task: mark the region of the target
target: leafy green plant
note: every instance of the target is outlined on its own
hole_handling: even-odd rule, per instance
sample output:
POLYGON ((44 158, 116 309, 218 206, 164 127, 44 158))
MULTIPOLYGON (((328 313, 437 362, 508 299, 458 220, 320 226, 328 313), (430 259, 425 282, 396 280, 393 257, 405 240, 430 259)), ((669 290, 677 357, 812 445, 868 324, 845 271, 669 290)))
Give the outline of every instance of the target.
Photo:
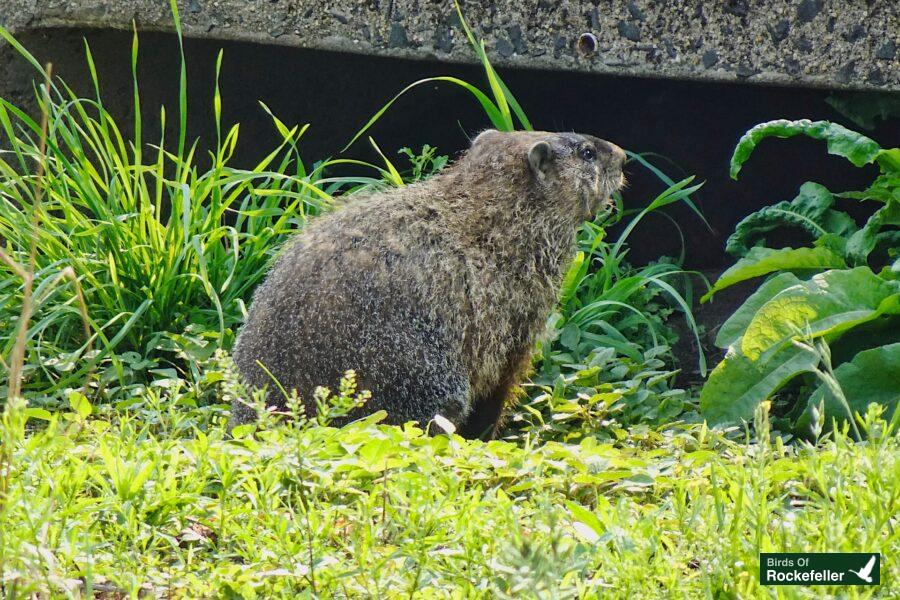
POLYGON ((870 257, 877 248, 885 248, 889 257, 899 256, 900 234, 895 228, 900 222, 900 148, 882 149, 874 140, 836 124, 824 121, 813 122, 805 120, 795 121, 778 120, 758 125, 747 132, 738 143, 731 160, 730 175, 735 179, 758 143, 767 137, 783 138, 803 135, 826 141, 829 153, 846 158, 856 167, 877 163, 880 173, 867 189, 834 194, 821 185, 813 182, 804 182, 796 198, 764 208, 741 221, 727 241, 726 250, 741 260, 725 272, 702 300, 708 300, 718 291, 740 281, 782 270, 820 270, 867 264, 870 257), (784 226, 799 227, 809 232, 815 241, 813 247, 772 249, 765 246, 765 233, 784 226), (836 199, 851 199, 870 202, 878 207, 861 228, 847 213, 832 208, 836 199))
POLYGON ((627 428, 637 424, 660 424, 688 418, 688 412, 697 417, 688 393, 673 384, 677 372, 667 368, 665 359, 670 357, 670 348, 662 345, 639 351, 634 359, 634 352, 620 353, 612 346, 600 341, 577 363, 560 363, 558 353, 552 356, 526 386, 530 396, 517 406, 502 435, 506 439, 528 435, 544 441, 551 440, 573 443, 587 436, 608 440, 627 435, 627 428))
POLYGON ((447 165, 449 158, 447 155, 441 155, 437 154, 437 148, 425 144, 419 153, 415 153, 412 149, 405 147, 400 149, 398 153, 407 157, 411 165, 411 168, 405 180, 414 182, 424 179, 440 171, 447 165))
POLYGON ((837 91, 832 93, 825 99, 826 103, 862 129, 873 130, 879 121, 900 118, 900 99, 895 93, 889 92, 880 93, 837 91))
MULTIPOLYGON (((0 591, 4 597, 246 597, 521 597, 533 591, 555 598, 758 597, 765 594, 757 573, 759 552, 878 548, 887 553, 900 549, 900 529, 888 526, 900 509, 900 437, 873 405, 859 426, 870 438, 858 445, 843 426, 814 444, 785 442, 759 409, 752 437, 739 429, 709 429, 704 423, 613 426, 607 438, 589 434, 563 443, 529 438, 484 442, 449 435, 427 436, 421 427, 379 426, 377 415, 338 429, 295 418, 276 425, 272 418, 229 438, 224 427, 228 409, 219 404, 193 407, 181 388, 149 388, 128 406, 75 404, 52 413, 27 408, 21 398, 7 404, 0 415, 0 591)), ((883 595, 896 595, 900 563, 885 560, 881 574, 883 595)), ((227 371, 209 365, 207 388, 240 388, 227 371)), ((845 586, 798 587, 797 597, 812 599, 845 593, 845 586)), ((575 384, 564 394, 580 405, 575 384)), ((618 419, 615 402, 606 418, 618 419)))
POLYGON ((731 173, 734 178, 759 142, 768 136, 785 137, 804 135, 827 142, 829 152, 846 158, 857 167, 877 163, 880 173, 866 190, 834 194, 813 181, 804 183, 796 199, 767 207, 742 220, 729 240, 727 250, 742 258, 720 276, 703 300, 736 283, 761 276, 770 276, 720 328, 715 344, 728 351, 726 357, 711 374, 699 398, 704 415, 712 422, 748 419, 757 405, 794 380, 809 379, 818 372, 824 355, 815 345, 796 343, 803 338, 832 349, 842 360, 835 370, 834 381, 851 386, 842 392, 819 386, 805 401, 795 402, 786 407, 800 429, 808 428, 810 411, 828 397, 824 407, 829 417, 848 418, 847 411, 863 413, 867 402, 881 402, 890 415, 900 398, 900 383, 892 366, 900 357, 896 333, 900 318, 900 230, 900 149, 882 149, 875 141, 832 122, 775 121, 755 126, 739 141, 731 161, 731 173), (765 233, 784 226, 800 227, 816 237, 811 247, 770 248, 763 245, 765 233), (867 201, 878 206, 861 228, 847 214, 834 208, 836 198, 867 201), (854 400, 844 410, 835 399, 839 392, 854 400), (853 388, 861 377, 866 379, 864 398, 853 388))
POLYGON ((678 340, 670 321, 682 315, 697 344, 699 369, 705 374, 705 358, 699 350, 699 329, 691 313, 693 284, 691 278, 700 274, 681 269, 682 257, 667 258, 638 267, 627 263, 628 238, 644 218, 653 213, 665 216, 662 208, 677 202, 686 202, 703 218, 690 199, 702 184, 690 185, 692 177, 673 183, 642 155, 631 154, 630 159, 657 173, 670 186, 645 207, 625 210, 620 196, 615 196, 616 207, 582 226, 578 234, 578 251, 562 281, 559 304, 549 318, 546 337, 539 342, 534 371, 524 390, 527 394, 516 409, 504 433, 506 437, 531 436, 535 438, 572 441, 586 436, 603 438, 624 433, 624 427, 639 423, 660 423, 686 417, 694 411, 686 391, 675 387, 676 370, 665 368, 675 360, 670 346, 678 340), (623 222, 622 232, 614 240, 606 240, 606 229, 623 222))

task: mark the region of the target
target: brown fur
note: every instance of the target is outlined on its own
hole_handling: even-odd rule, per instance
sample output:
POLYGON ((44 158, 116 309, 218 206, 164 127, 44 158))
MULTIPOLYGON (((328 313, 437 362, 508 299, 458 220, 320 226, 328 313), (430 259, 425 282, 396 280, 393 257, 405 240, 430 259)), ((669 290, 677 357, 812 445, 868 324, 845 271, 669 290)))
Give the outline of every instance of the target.
MULTIPOLYGON (((285 250, 255 294, 247 322, 240 332, 234 353, 236 365, 251 385, 275 387, 257 360, 287 389, 296 389, 310 411, 315 385, 335 386, 345 369, 357 370, 360 388, 372 390, 373 398, 351 418, 385 408, 393 424, 417 419, 424 426, 437 412, 456 424, 465 435, 476 436, 492 431, 509 396, 530 363, 530 352, 557 298, 559 280, 573 253, 576 227, 621 185, 624 154, 618 147, 590 136, 563 133, 485 131, 474 140, 471 149, 443 172, 423 182, 351 200, 346 205, 311 222, 285 250), (585 157, 585 147, 597 154, 593 161, 585 157)), ((254 417, 241 403, 234 404, 234 423, 246 422, 254 417)), ((275 392, 268 397, 278 404, 275 392)))

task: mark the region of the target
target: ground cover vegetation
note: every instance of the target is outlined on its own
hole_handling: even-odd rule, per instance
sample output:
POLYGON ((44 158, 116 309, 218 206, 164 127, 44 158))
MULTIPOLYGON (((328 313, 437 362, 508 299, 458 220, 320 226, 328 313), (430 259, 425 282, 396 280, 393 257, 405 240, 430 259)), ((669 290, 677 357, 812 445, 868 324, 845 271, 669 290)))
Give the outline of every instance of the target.
MULTIPOLYGON (((218 135, 207 158, 186 135, 188 82, 181 68, 179 106, 158 116, 178 123, 174 139, 143 140, 138 80, 139 36, 133 44, 135 122, 126 128, 106 110, 89 46, 84 52, 94 78, 94 96, 81 97, 55 78, 6 32, 0 32, 35 68, 41 114, 36 117, 0 98, 0 239, 0 339, 3 399, 0 423, 0 591, 6 597, 545 597, 822 597, 890 597, 898 593, 900 479, 896 415, 889 391, 868 407, 862 390, 884 388, 870 373, 896 358, 891 341, 841 351, 835 343, 866 327, 882 332, 896 296, 896 244, 888 239, 897 204, 896 151, 879 149, 832 124, 779 123, 752 130, 735 151, 736 170, 762 135, 815 132, 855 164, 877 161, 882 173, 869 190, 846 197, 883 203, 867 225, 853 226, 807 183, 790 206, 748 217, 728 245, 742 260, 707 293, 712 294, 735 277, 772 275, 719 332, 719 341, 734 348, 702 391, 676 388, 671 318, 685 319, 689 336, 700 339, 690 308, 703 279, 681 268, 684 256, 664 257, 647 265, 628 264, 628 237, 649 214, 665 218, 665 206, 686 202, 700 219, 693 178, 672 181, 647 154, 629 153, 630 169, 650 169, 661 185, 654 199, 616 197, 616 208, 579 230, 578 249, 517 406, 494 442, 469 441, 442 429, 442 421, 402 427, 380 426, 381 413, 337 429, 329 422, 366 398, 351 371, 338 389, 319 393, 319 416, 310 419, 296 404, 285 417, 268 413, 256 393, 261 422, 226 431, 230 399, 255 397, 236 377, 228 352, 252 291, 283 242, 307 221, 364 188, 407 184, 441 169, 448 159, 432 147, 383 151, 367 133, 392 102, 374 114, 341 156, 304 163, 297 145, 308 126, 288 125, 269 113, 282 141, 250 169, 231 166, 240 128, 221 123, 221 94, 215 92, 212 110, 218 135), (883 552, 880 588, 760 588, 759 551, 864 551, 883 552), (750 322, 778 293, 805 294, 820 282, 843 277, 877 303, 827 327, 789 319, 752 355, 750 322), (748 361, 786 348, 812 357, 805 389, 772 388, 739 402, 729 400, 720 379, 737 354, 748 361), (844 262, 800 268, 783 263, 761 271, 762 253, 796 253, 755 245, 770 228, 807 220, 782 217, 796 212, 812 222, 817 244, 844 262), (353 144, 368 141, 384 161, 377 165, 352 159, 353 144), (618 222, 622 232, 610 240, 605 231, 618 222)), ((454 78, 431 79, 466 88, 484 109, 488 125, 504 130, 533 127, 460 14, 464 30, 484 67, 487 90, 454 78)), ((423 93, 416 82, 401 93, 423 93)), ((707 367, 697 341, 700 371, 707 367)), ((220 54, 215 77, 228 61, 220 54)))

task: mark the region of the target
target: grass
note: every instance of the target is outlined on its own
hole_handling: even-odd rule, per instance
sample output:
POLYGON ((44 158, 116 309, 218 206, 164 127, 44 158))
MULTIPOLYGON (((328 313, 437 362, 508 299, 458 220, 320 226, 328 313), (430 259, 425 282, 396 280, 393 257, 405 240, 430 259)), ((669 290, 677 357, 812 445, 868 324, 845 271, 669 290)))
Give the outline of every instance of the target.
MULTIPOLYGON (((639 361, 642 350, 665 344, 672 332, 664 320, 676 310, 681 312, 696 343, 700 371, 705 374, 706 365, 699 338, 699 330, 691 311, 693 284, 691 276, 703 277, 698 273, 681 270, 684 256, 676 258, 661 257, 657 262, 642 266, 631 266, 626 259, 628 253, 627 238, 649 213, 665 215, 661 209, 677 202, 686 202, 696 211, 690 198, 703 184, 689 186, 694 177, 689 177, 677 182, 668 181, 668 187, 644 207, 625 211, 621 197, 617 194, 615 210, 583 225, 578 235, 578 250, 561 284, 559 307, 554 319, 562 345, 568 352, 564 359, 575 363, 593 349, 601 346, 614 348, 618 352, 639 361), (605 230, 623 221, 626 225, 615 241, 606 240, 605 230)), ((641 157, 633 155, 629 159, 656 169, 641 157)), ((680 228, 675 223, 674 227, 680 236, 680 228)), ((545 352, 544 363, 550 357, 545 352)))
POLYGON ((51 415, 44 428, 25 427, 26 410, 18 403, 3 414, 3 455, 13 459, 0 467, 4 487, 0 507, 0 559, 5 597, 83 597, 94 593, 109 597, 454 597, 627 598, 720 597, 891 597, 900 592, 896 516, 900 510, 900 441, 872 411, 865 426, 874 435, 862 446, 841 431, 813 446, 787 444, 758 418, 756 435, 676 423, 660 427, 609 428, 610 440, 587 437, 575 445, 546 441, 531 433, 513 441, 467 441, 457 436, 427 436, 420 429, 377 426, 375 417, 338 429, 294 423, 268 424, 229 440, 224 433, 225 406, 179 409, 178 394, 152 390, 126 409, 90 414, 90 406, 51 415), (759 588, 759 551, 862 551, 883 552, 882 585, 877 588, 759 588))
MULTIPOLYGON (((244 300, 263 276, 276 249, 309 216, 329 207, 333 192, 358 181, 325 179, 326 162, 307 169, 296 148, 308 126, 288 126, 271 117, 283 140, 251 169, 237 169, 228 164, 240 136, 237 124, 223 131, 218 76, 222 55, 217 63, 214 116, 219 134, 214 150, 201 161, 196 144, 160 139, 149 145, 142 137, 140 97, 135 78, 133 139, 124 139, 121 127, 103 105, 92 52, 84 47, 96 98, 79 97, 63 81, 48 78, 39 95, 41 110, 51 127, 44 134, 41 122, 0 98, 0 123, 8 146, 0 155, 0 234, 13 261, 31 265, 36 287, 32 299, 24 291, 28 282, 16 277, 0 281, 0 326, 15 328, 26 297, 31 303, 23 389, 35 402, 80 384, 94 371, 90 384, 97 394, 114 397, 147 380, 148 369, 186 371, 185 353, 206 356, 215 348, 230 345, 234 327, 244 319, 244 300), (89 335, 83 333, 83 315, 75 303, 79 286, 88 305, 89 335)), ((39 70, 43 67, 5 31, 2 36, 39 70)), ((2 355, 9 355, 19 338, 9 335, 0 340, 2 355)), ((182 88, 178 119, 184 132, 186 113, 186 90, 182 88)), ((135 34, 131 57, 136 79, 138 38, 135 34)), ((161 131, 168 117, 164 107, 159 117, 161 131)))

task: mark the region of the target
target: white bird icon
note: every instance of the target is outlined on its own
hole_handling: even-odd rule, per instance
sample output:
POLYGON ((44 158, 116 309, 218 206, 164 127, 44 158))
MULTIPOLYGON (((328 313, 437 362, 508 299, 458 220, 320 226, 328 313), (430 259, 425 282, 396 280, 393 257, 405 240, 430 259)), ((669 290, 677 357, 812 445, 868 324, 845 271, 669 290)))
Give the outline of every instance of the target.
POLYGON ((847 569, 851 572, 857 575, 861 579, 868 583, 872 582, 871 572, 875 564, 876 559, 876 555, 872 555, 868 562, 861 570, 857 571, 851 569, 847 569))

